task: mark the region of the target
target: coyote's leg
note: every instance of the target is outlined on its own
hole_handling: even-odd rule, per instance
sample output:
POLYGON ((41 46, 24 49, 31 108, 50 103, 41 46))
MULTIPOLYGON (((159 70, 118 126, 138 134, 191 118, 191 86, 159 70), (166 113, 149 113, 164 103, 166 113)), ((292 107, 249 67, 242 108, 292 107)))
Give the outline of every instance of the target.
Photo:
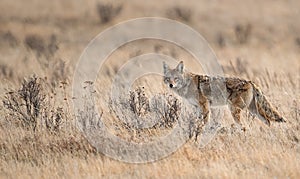
POLYGON ((203 121, 204 126, 208 121, 210 116, 210 107, 209 102, 206 98, 201 101, 200 99, 199 104, 202 111, 203 121))
POLYGON ((241 111, 249 106, 253 98, 253 91, 252 87, 250 83, 247 83, 242 86, 241 86, 235 91, 230 94, 229 99, 231 113, 235 121, 240 125, 241 125, 241 119, 240 121, 241 111))
POLYGON ((202 96, 200 96, 199 101, 199 107, 201 108, 202 114, 202 119, 203 117, 202 121, 198 121, 197 125, 196 123, 195 140, 197 141, 198 136, 200 133, 203 126, 208 122, 210 115, 210 108, 209 101, 206 97, 202 96))
POLYGON ((241 119, 240 121, 241 113, 242 109, 238 107, 236 107, 232 105, 230 105, 230 107, 231 113, 236 123, 237 123, 241 126, 242 126, 241 119))

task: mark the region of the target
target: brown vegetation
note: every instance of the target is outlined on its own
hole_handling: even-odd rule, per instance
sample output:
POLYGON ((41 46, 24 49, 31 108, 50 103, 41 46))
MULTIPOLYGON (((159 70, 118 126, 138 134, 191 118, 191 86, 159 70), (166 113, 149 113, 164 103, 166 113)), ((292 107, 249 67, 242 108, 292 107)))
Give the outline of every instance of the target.
MULTIPOLYGON (((131 1, 124 4, 98 1, 52 1, 46 2, 32 1, 28 2, 3 0, 0 4, 0 98, 2 102, 0 106, 0 178, 85 178, 89 177, 136 178, 189 178, 193 177, 246 178, 300 178, 300 92, 299 33, 300 28, 298 8, 299 1, 256 1, 248 0, 232 4, 228 1, 152 1, 131 1), (287 120, 284 124, 273 124, 267 127, 248 113, 243 113, 242 122, 246 128, 245 132, 238 130, 232 118, 226 113, 219 121, 221 127, 214 139, 202 149, 191 140, 171 155, 156 162, 141 164, 131 164, 118 161, 105 156, 89 143, 76 124, 71 101, 76 98, 72 94, 72 76, 80 54, 91 39, 106 28, 109 23, 114 24, 124 20, 144 16, 159 16, 171 18, 187 23, 202 34, 208 41, 215 51, 226 75, 245 78, 253 81, 260 86, 270 101, 287 120)), ((176 45, 154 40, 142 40, 129 43, 116 50, 104 65, 104 70, 99 72, 100 80, 94 82, 89 98, 93 97, 97 99, 94 104, 85 108, 78 118, 87 121, 95 117, 94 110, 100 110, 100 116, 96 119, 101 120, 119 137, 139 143, 167 134, 174 127, 184 106, 180 98, 171 94, 163 87, 161 78, 148 76, 135 83, 135 88, 119 102, 120 106, 114 106, 115 101, 109 101, 108 87, 121 65, 129 58, 146 53, 157 53, 172 56, 183 61, 194 72, 201 73, 202 71, 194 68, 193 57, 176 45), (122 122, 130 115, 141 117, 156 114, 160 116, 160 122, 151 129, 139 130, 122 122)), ((93 121, 89 124, 97 125, 97 121, 93 121)))

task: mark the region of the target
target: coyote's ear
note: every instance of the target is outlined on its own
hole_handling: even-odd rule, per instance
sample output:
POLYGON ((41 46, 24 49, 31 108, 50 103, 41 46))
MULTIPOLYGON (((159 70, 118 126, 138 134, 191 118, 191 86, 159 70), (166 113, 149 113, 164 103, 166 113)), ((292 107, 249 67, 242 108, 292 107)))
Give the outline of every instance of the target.
POLYGON ((176 70, 180 72, 181 73, 183 73, 183 70, 184 66, 183 61, 180 61, 176 68, 176 70))
POLYGON ((164 62, 166 61, 163 61, 163 68, 164 74, 167 74, 169 70, 169 66, 164 62))

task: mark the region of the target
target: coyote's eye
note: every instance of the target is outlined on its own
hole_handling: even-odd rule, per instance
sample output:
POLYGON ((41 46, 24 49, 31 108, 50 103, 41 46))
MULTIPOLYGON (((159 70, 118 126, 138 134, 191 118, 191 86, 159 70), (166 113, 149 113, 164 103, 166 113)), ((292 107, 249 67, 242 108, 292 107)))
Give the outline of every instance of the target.
POLYGON ((174 80, 177 81, 178 81, 178 77, 175 77, 174 80))
POLYGON ((169 82, 170 79, 167 77, 165 79, 166 82, 169 82))

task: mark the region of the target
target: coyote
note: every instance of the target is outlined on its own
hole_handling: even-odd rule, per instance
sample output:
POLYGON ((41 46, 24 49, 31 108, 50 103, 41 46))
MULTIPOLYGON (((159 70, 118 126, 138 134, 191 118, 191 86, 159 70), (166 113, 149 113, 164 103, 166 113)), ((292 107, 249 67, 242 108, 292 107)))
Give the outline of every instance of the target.
POLYGON ((268 126, 270 126, 270 121, 285 122, 285 120, 272 106, 268 101, 262 92, 253 82, 242 79, 230 77, 214 77, 206 75, 199 75, 187 72, 184 71, 184 65, 182 60, 175 69, 170 69, 168 65, 163 61, 164 78, 164 83, 179 95, 187 100, 191 104, 199 108, 201 108, 203 120, 202 124, 204 125, 209 119, 210 113, 210 105, 214 103, 218 104, 223 103, 223 105, 228 104, 232 115, 235 121, 241 126, 240 116, 243 109, 248 108, 251 113, 255 115, 268 126), (222 88, 223 85, 223 92, 218 93, 218 90, 213 90, 222 88), (213 87, 219 85, 221 85, 216 88, 213 87))

